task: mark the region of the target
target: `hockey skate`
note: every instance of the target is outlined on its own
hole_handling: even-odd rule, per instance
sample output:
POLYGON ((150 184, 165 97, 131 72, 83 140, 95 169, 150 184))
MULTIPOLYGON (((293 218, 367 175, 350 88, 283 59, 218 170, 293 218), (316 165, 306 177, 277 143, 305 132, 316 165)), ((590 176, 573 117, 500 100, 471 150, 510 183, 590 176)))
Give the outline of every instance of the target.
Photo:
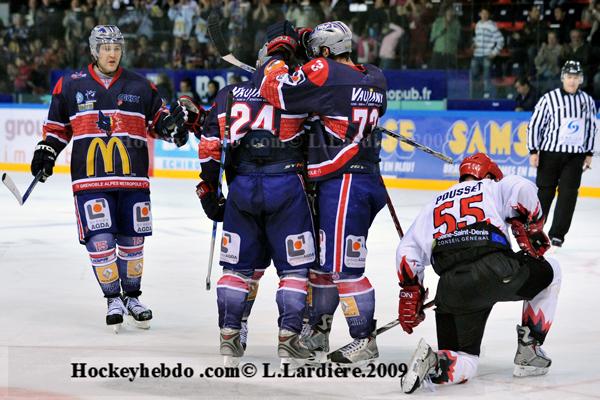
POLYGON ((106 317, 106 324, 114 329, 114 333, 118 333, 122 325, 123 321, 123 315, 127 313, 127 310, 121 298, 122 297, 114 297, 110 298, 107 298, 108 311, 106 317))
POLYGON ((437 353, 433 351, 431 347, 426 343, 424 339, 421 339, 416 349, 408 366, 407 372, 401 379, 401 383, 402 391, 407 394, 413 393, 416 390, 423 384, 424 380, 429 379, 429 374, 435 372, 438 362, 438 358, 437 353))
POLYGON ((325 314, 322 315, 319 323, 313 327, 308 324, 304 324, 301 336, 301 340, 304 346, 310 350, 312 354, 308 362, 318 364, 326 362, 327 358, 327 354, 329 351, 329 335, 331 330, 333 317, 332 315, 325 314))
POLYGON ((359 368, 365 365, 379 357, 379 355, 375 336, 370 336, 366 338, 357 339, 332 353, 329 358, 333 362, 340 364, 356 364, 359 368))
POLYGON ((248 325, 247 321, 242 321, 241 324, 240 337, 240 341, 243 348, 245 350, 247 346, 248 329, 248 325))
POLYGON ((241 337, 239 329, 225 328, 220 329, 220 353, 223 357, 225 367, 230 367, 237 368, 244 353, 244 349, 240 341, 241 337))
POLYGON ((125 303, 130 319, 129 321, 135 326, 141 329, 150 329, 150 321, 152 318, 152 311, 144 305, 140 303, 137 297, 125 297, 125 303))
POLYGON ((281 359, 281 368, 283 369, 284 364, 288 364, 288 369, 292 370, 304 365, 311 356, 311 352, 304 345, 301 341, 299 334, 285 329, 280 329, 279 334, 278 355, 281 359))
POLYGON ((514 361, 515 367, 513 373, 514 377, 538 376, 547 374, 548 371, 551 364, 551 359, 545 354, 537 340, 531 336, 530 327, 517 325, 518 342, 518 346, 514 361))

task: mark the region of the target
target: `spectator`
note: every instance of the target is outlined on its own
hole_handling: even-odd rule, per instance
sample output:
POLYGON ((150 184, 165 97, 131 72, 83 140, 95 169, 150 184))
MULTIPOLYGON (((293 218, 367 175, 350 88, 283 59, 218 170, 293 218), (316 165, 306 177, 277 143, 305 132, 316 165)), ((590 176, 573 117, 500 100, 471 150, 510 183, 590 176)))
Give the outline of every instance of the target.
POLYGON ((474 98, 476 93, 475 86, 479 86, 483 72, 483 90, 486 97, 495 96, 495 89, 491 82, 491 69, 492 61, 499 53, 504 45, 504 38, 494 22, 489 19, 490 13, 488 7, 483 7, 479 14, 480 18, 475 27, 475 35, 473 40, 474 52, 470 68, 471 92, 471 97, 474 98))
POLYGON ((65 15, 62 21, 62 24, 65 29, 65 38, 71 37, 72 31, 76 29, 81 27, 83 20, 83 12, 79 0, 72 0, 70 3, 70 7, 65 13, 65 15))
POLYGON ((168 0, 169 9, 168 13, 168 17, 173 23, 173 36, 188 39, 192 30, 194 18, 200 13, 200 8, 195 0, 181 0, 176 5, 174 0, 168 0))
POLYGON ((571 19, 567 15, 562 6, 556 6, 553 11, 553 15, 554 17, 550 26, 553 29, 557 30, 559 40, 561 44, 565 44, 569 42, 570 37, 570 33, 575 27, 575 25, 571 19))
POLYGON ((31 93, 31 86, 32 86, 30 81, 32 69, 31 66, 26 63, 24 59, 18 56, 15 61, 15 65, 17 70, 17 74, 14 80, 15 93, 31 93))
POLYGON ((547 33, 547 42, 543 43, 538 53, 535 58, 535 66, 537 71, 538 85, 543 94, 544 93, 558 86, 561 66, 559 60, 563 52, 562 46, 558 42, 558 37, 556 31, 551 31, 547 33))
MULTIPOLYGON (((570 38, 571 40, 569 44, 563 47, 563 54, 560 60, 561 64, 565 63, 567 60, 578 61, 583 69, 584 80, 590 81, 591 53, 591 49, 589 44, 585 42, 583 33, 577 29, 573 29, 570 33, 570 38)), ((583 87, 587 86, 585 83, 583 87)))
POLYGON ((156 85, 159 95, 163 101, 167 104, 171 104, 174 99, 173 96, 173 86, 171 81, 168 75, 164 73, 158 74, 156 85))
POLYGON ((186 70, 187 69, 199 69, 203 68, 204 64, 204 58, 203 56, 204 52, 195 36, 192 36, 188 42, 188 47, 185 51, 183 57, 186 70))
POLYGON ((148 37, 141 35, 138 40, 137 45, 133 50, 134 56, 133 54, 131 65, 136 68, 151 68, 155 65, 154 54, 149 45, 148 37))
POLYGON ((102 24, 101 20, 105 17, 104 24, 112 25, 116 24, 116 16, 112 9, 111 4, 111 0, 98 0, 94 9, 94 17, 98 20, 99 24, 102 24))
POLYGON ((461 29, 459 21, 455 17, 455 12, 452 6, 445 9, 444 16, 439 16, 435 21, 431 29, 430 40, 433 44, 433 52, 431 60, 431 67, 435 69, 457 69, 457 55, 461 29))
POLYGON ((371 29, 365 29, 366 32, 359 36, 357 43, 357 62, 361 64, 369 63, 374 64, 378 55, 378 40, 374 37, 375 31, 371 29))
MULTIPOLYGON (((390 18, 387 9, 388 7, 385 5, 383 0, 375 0, 374 7, 371 11, 368 12, 367 22, 367 26, 369 37, 375 38, 380 36, 383 30, 390 22, 390 18)), ((407 0, 413 5, 412 0, 407 0)))
POLYGON ((404 29, 394 23, 389 23, 389 32, 382 38, 379 54, 381 66, 382 69, 397 69, 401 67, 398 59, 397 48, 400 40, 405 33, 404 29))
POLYGON ((526 77, 520 77, 515 83, 515 88, 518 94, 515 99, 516 103, 515 111, 533 111, 538 100, 538 93, 535 87, 532 86, 529 81, 526 77))
POLYGON ((218 82, 214 80, 210 80, 208 83, 207 88, 207 95, 203 98, 202 103, 204 105, 208 107, 212 106, 216 98, 216 96, 219 90, 220 90, 220 86, 218 82))
POLYGON ((425 14, 426 12, 425 6, 420 2, 414 3, 413 0, 407 0, 407 9, 410 11, 409 16, 409 33, 410 37, 409 58, 409 66, 413 68, 420 68, 424 66, 426 57, 425 56, 429 46, 428 47, 429 26, 426 21, 427 19, 425 14))
POLYGON ((26 45, 30 37, 30 32, 29 28, 25 25, 23 15, 18 13, 12 14, 12 25, 8 28, 7 35, 8 40, 14 40, 18 41, 22 45, 26 45))
POLYGON ((177 94, 177 98, 180 98, 182 96, 187 96, 193 99, 195 104, 200 104, 201 100, 196 90, 193 89, 192 78, 185 78, 180 81, 180 89, 177 94))
POLYGON ((151 20, 147 9, 141 0, 133 0, 133 6, 128 6, 119 19, 117 24, 126 36, 135 37, 142 35, 152 39, 154 33, 151 20))
POLYGON ((528 75, 533 72, 533 62, 540 47, 546 38, 547 27, 541 19, 541 14, 538 6, 534 4, 529 11, 527 20, 522 30, 513 32, 511 36, 511 50, 513 63, 518 65, 520 70, 520 74, 524 75, 528 75))
POLYGON ((159 50, 155 55, 153 65, 153 67, 160 68, 171 68, 171 52, 170 45, 168 40, 163 40, 160 45, 159 50))
MULTIPOLYGON (((308 27, 313 28, 324 20, 324 15, 319 5, 319 3, 313 0, 302 0, 298 3, 294 3, 291 5, 286 13, 286 19, 290 20, 296 27, 308 27)), ((379 0, 376 0, 376 6, 378 1, 383 1, 379 0)))
POLYGON ((174 42, 171 59, 171 68, 176 69, 181 69, 183 66, 184 44, 183 37, 175 37, 174 42))

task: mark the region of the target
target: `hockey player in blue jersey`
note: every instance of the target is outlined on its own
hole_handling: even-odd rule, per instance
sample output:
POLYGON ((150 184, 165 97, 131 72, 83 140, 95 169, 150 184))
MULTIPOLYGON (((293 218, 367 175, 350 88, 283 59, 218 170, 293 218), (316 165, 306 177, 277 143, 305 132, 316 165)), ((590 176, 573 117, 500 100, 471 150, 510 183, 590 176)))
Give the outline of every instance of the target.
POLYGON ((264 67, 260 67, 249 81, 227 86, 219 92, 204 125, 199 148, 202 180, 196 188, 205 212, 210 219, 223 222, 220 261, 224 273, 217 283, 217 298, 220 334, 220 350, 226 366, 237 366, 245 352, 242 343, 242 322, 254 280, 273 261, 280 279, 276 297, 279 310, 279 335, 278 354, 282 361, 296 365, 304 363, 310 356, 310 351, 301 345, 299 340, 306 300, 309 268, 316 260, 312 218, 304 188, 302 173, 304 166, 303 136, 306 113, 283 112, 270 104, 260 96, 259 89, 264 67), (231 110, 230 145, 228 150, 226 172, 228 187, 227 199, 217 197, 216 191, 226 110, 226 99, 229 92, 234 96, 231 110))
POLYGON ((310 146, 308 152, 308 178, 319 183, 317 189, 320 242, 320 268, 311 269, 309 286, 312 293, 311 316, 312 333, 304 341, 309 348, 323 354, 329 350, 328 337, 334 312, 341 301, 353 342, 332 354, 331 360, 340 363, 364 362, 379 356, 373 332, 375 325, 373 317, 375 304, 374 290, 364 273, 367 253, 366 242, 369 228, 376 215, 386 203, 386 194, 378 167, 381 138, 372 132, 386 109, 386 80, 381 70, 371 65, 356 65, 350 60, 352 33, 344 23, 337 21, 320 24, 310 33, 305 33, 299 37, 291 24, 286 21, 268 28, 268 54, 274 57, 267 65, 261 85, 261 95, 282 112, 303 112, 311 114, 310 146), (297 53, 299 41, 313 58, 292 74, 281 58, 283 54, 297 53))
POLYGON ((179 106, 171 115, 165 107, 154 85, 141 76, 120 67, 124 44, 124 39, 118 27, 98 25, 92 30, 89 41, 93 62, 83 70, 61 77, 54 88, 48 118, 43 125, 43 140, 37 144, 31 165, 32 175, 42 174, 41 181, 45 181, 52 173, 57 155, 72 141, 71 166, 72 188, 74 193, 79 239, 87 248, 95 276, 108 303, 106 322, 118 331, 125 315, 131 315, 135 324, 142 328, 148 328, 153 312, 140 303, 144 237, 152 234, 152 227, 148 172, 149 164, 147 141, 153 137, 175 142, 179 145, 186 144, 185 110, 179 106))

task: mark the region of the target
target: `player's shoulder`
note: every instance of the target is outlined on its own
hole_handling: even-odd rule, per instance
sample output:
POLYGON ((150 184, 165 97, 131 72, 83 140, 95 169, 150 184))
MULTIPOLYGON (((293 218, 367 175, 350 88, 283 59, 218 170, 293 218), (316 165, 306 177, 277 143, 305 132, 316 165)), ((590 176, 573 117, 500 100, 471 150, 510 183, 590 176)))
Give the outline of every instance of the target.
POLYGON ((157 92, 158 90, 155 84, 150 80, 137 72, 125 68, 121 68, 121 72, 119 78, 134 84, 135 85, 145 89, 150 89, 157 92))
POLYGON ((524 177, 517 175, 505 175, 501 180, 497 182, 490 180, 493 184, 501 189, 506 190, 511 190, 518 187, 521 188, 528 188, 537 193, 537 186, 530 180, 524 177))
POLYGON ((61 94, 68 90, 69 88, 87 80, 91 78, 88 68, 81 68, 81 69, 64 73, 60 77, 55 84, 53 89, 52 94, 55 95, 61 94))

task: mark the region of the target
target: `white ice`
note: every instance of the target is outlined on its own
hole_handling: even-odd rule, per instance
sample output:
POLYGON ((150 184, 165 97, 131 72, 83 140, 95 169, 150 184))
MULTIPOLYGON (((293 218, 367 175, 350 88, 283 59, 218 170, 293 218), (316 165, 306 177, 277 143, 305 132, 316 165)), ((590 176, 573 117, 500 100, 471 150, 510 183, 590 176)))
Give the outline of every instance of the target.
MULTIPOLYGON (((125 379, 71 379, 72 363, 86 362, 90 366, 137 366, 141 361, 151 367, 165 363, 170 366, 180 363, 198 372, 203 367, 220 367, 215 290, 205 292, 204 285, 212 224, 205 218, 194 192, 194 181, 154 179, 152 185, 154 235, 146 241, 142 300, 153 309, 155 317, 149 332, 127 327, 116 336, 104 324, 106 305, 91 271, 85 248, 78 243, 69 177, 58 174, 37 187, 26 204, 21 208, 5 188, 0 189, 0 398, 89 399, 228 398, 389 399, 402 397, 398 378, 279 379, 271 378, 208 379, 195 377, 187 379, 139 378, 131 382, 125 379)), ((520 322, 521 303, 497 304, 487 323, 478 377, 464 385, 437 387, 436 392, 420 391, 413 398, 568 399, 600 398, 600 324, 596 291, 600 289, 600 199, 581 198, 564 247, 554 254, 563 268, 563 284, 555 320, 544 347, 554 361, 548 376, 520 379, 511 377, 516 343, 515 325, 520 322)), ((376 289, 376 317, 382 325, 396 318, 398 290, 394 261, 398 238, 388 213, 384 208, 369 233, 367 275, 376 289)), ((277 309, 274 301, 277 279, 272 267, 262 280, 250 324, 249 344, 244 362, 269 363, 276 369, 277 309)), ((381 363, 407 363, 419 339, 423 337, 435 346, 436 340, 433 311, 429 311, 425 322, 410 336, 397 327, 378 338, 381 363)), ((403 227, 407 229, 419 209, 435 192, 391 190, 391 195, 403 227)), ((334 348, 349 342, 346 323, 338 309, 331 338, 334 348)), ((31 177, 25 174, 10 173, 23 192, 31 177)), ((433 295, 437 278, 429 268, 426 283, 433 295)), ((221 273, 216 264, 213 271, 213 288, 221 273)))

